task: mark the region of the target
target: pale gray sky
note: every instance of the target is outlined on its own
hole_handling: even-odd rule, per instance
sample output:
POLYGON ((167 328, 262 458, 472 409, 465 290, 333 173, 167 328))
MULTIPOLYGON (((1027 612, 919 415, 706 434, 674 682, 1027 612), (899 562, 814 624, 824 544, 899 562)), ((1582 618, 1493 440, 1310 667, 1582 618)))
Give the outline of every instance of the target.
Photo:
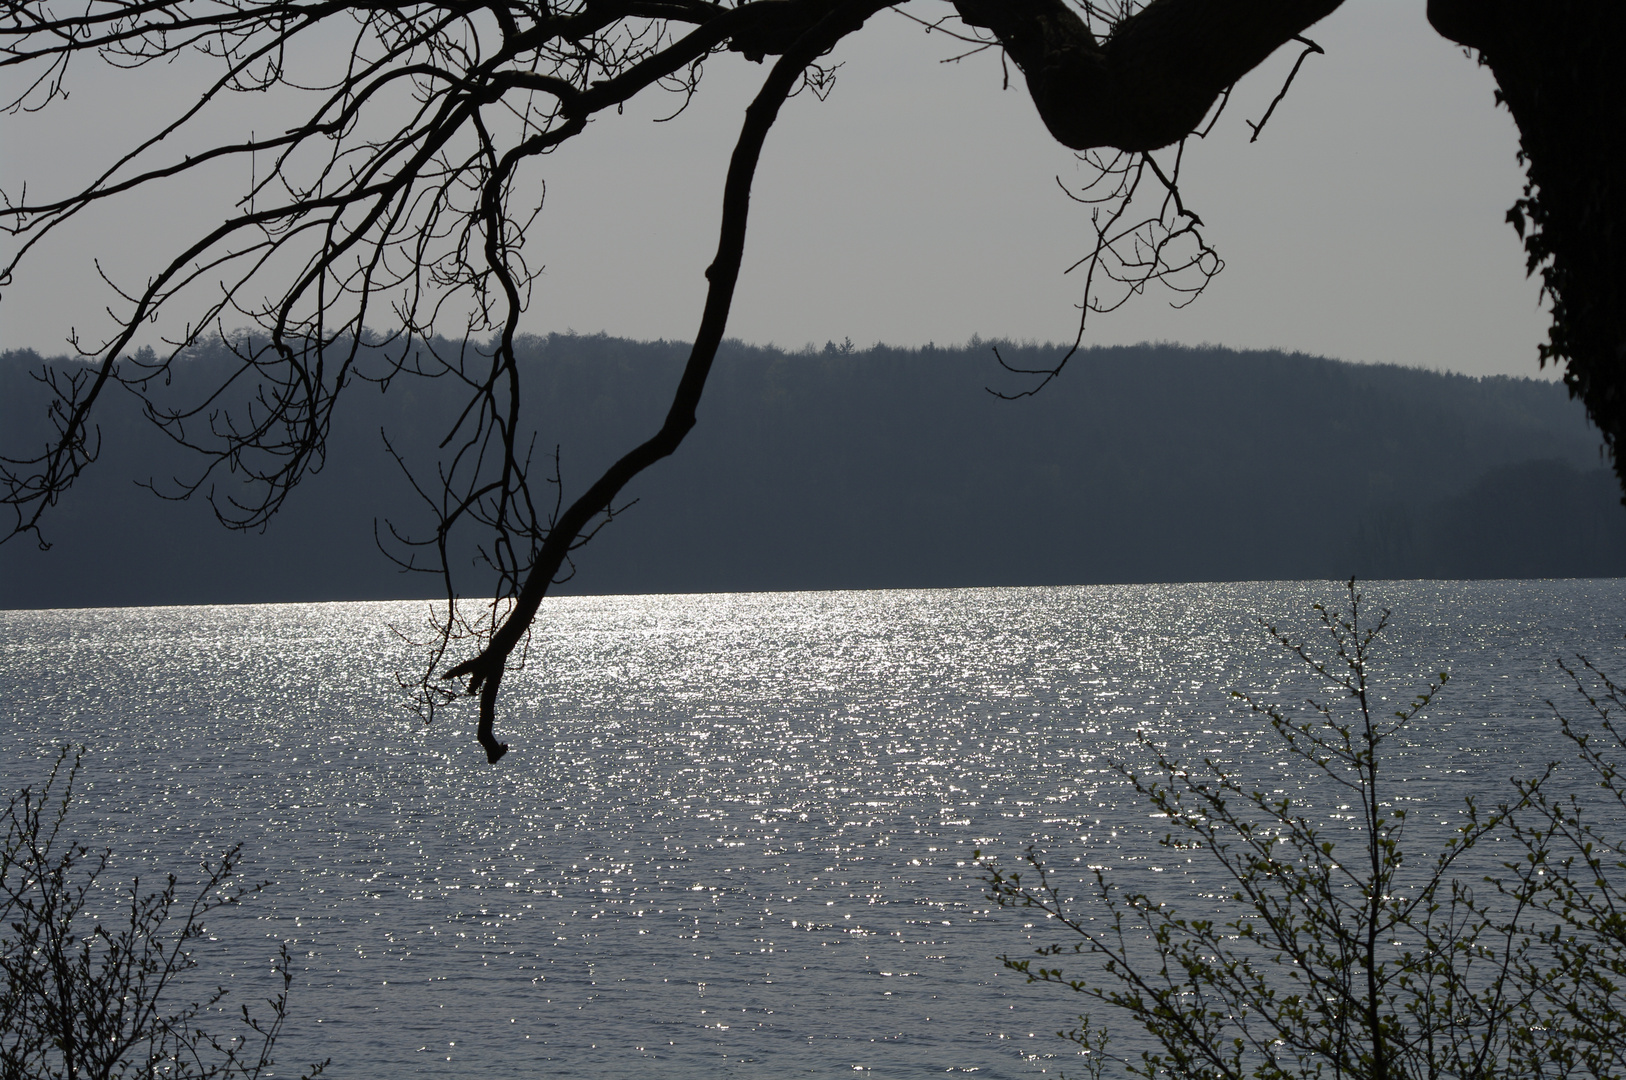
MULTIPOLYGON (((1229 266, 1192 308, 1177 311, 1153 294, 1093 323, 1089 343, 1153 340, 1293 349, 1351 360, 1395 363, 1476 373, 1536 374, 1535 351, 1547 325, 1515 235, 1502 219, 1523 184, 1511 118, 1493 105, 1490 75, 1427 27, 1423 0, 1353 0, 1311 33, 1329 55, 1311 58, 1259 142, 1249 146, 1244 119, 1258 119, 1293 57, 1285 53, 1243 82, 1215 134, 1188 155, 1185 194, 1229 266)), ((756 185, 745 269, 729 332, 750 342, 953 343, 972 336, 1070 340, 1081 284, 1061 272, 1085 252, 1089 216, 1055 185, 1084 177, 1072 155, 1049 139, 1020 86, 1003 92, 997 53, 944 65, 955 44, 885 11, 835 57, 845 63, 829 101, 793 100, 770 137, 756 185)), ((602 120, 547 161, 548 202, 526 256, 547 266, 525 328, 687 339, 694 333, 715 236, 722 178, 743 108, 766 69, 730 55, 713 60, 696 103, 672 123, 653 124, 670 100, 652 100, 602 120)), ((229 176, 90 218, 33 256, 0 301, 0 344, 56 353, 74 326, 87 338, 108 332, 111 295, 96 275, 95 258, 117 277, 136 281, 226 206, 229 176)), ((71 101, 33 117, 0 117, 5 147, 0 170, 5 189, 60 190, 187 96, 185 71, 160 68, 131 75, 83 66, 71 101)), ((244 128, 270 126, 268 106, 247 98, 230 119, 244 128)), ((946 5, 916 1, 912 8, 934 15, 946 5)))

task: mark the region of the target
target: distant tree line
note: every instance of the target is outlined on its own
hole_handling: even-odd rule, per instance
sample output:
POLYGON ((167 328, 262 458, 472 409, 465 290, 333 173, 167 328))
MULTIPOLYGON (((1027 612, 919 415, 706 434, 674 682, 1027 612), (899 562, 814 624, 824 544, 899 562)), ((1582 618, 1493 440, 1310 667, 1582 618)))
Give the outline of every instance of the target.
MULTIPOLYGON (((1150 345, 1089 350, 1039 397, 1007 402, 986 391, 1005 388, 985 341, 955 348, 858 348, 847 341, 793 351, 726 342, 686 451, 641 476, 562 592, 613 593, 1323 578, 1626 576, 1626 515, 1580 407, 1553 383, 1354 365, 1301 355, 1150 345)), ((104 460, 56 510, 49 552, 16 542, 0 549, 0 607, 432 597, 442 580, 403 572, 378 549, 407 562, 435 522, 407 475, 431 491, 437 464, 385 449, 432 448, 455 421, 456 397, 431 380, 409 379, 381 394, 359 386, 334 419, 325 468, 304 482, 264 534, 221 530, 203 500, 164 502, 199 466, 145 423, 133 398, 100 415, 104 460)), ((686 344, 556 334, 520 340, 536 462, 579 486, 661 419, 688 352, 686 344)), ((0 357, 0 428, 25 445, 48 435, 38 355, 12 351, 0 357)), ((1042 356, 1039 346, 1001 343, 1001 355, 1016 368, 1042 356)), ((197 349, 185 364, 226 364, 222 350, 197 349)), ((231 474, 210 478, 217 498, 231 495, 231 474)), ((456 559, 475 566, 473 541, 456 559)))

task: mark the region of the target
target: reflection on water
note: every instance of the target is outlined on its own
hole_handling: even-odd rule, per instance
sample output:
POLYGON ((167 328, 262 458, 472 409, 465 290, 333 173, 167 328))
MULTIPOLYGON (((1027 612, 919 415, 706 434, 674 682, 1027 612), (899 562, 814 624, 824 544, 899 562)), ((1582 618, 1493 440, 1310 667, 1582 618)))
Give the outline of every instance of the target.
MULTIPOLYGON (((35 779, 60 741, 89 744, 79 820, 135 867, 187 865, 204 851, 242 840, 249 876, 273 882, 265 893, 215 923, 221 939, 205 963, 245 1001, 264 996, 273 940, 291 939, 300 962, 284 1063, 332 1056, 337 1077, 472 1073, 490 1076, 922 1075, 962 1071, 1015 1078, 1067 1067, 1067 1047, 1053 1036, 1079 1005, 1005 974, 995 958, 1045 934, 985 901, 969 852, 978 846, 1009 859, 1034 844, 1063 870, 1106 862, 1126 885, 1210 893, 1199 872, 1146 841, 1153 823, 1106 764, 1144 759, 1135 732, 1293 782, 1256 721, 1233 711, 1225 693, 1235 686, 1295 696, 1305 689, 1253 622, 1256 615, 1307 627, 1310 601, 1341 599, 1338 585, 1264 584, 559 599, 547 603, 527 671, 506 681, 501 727, 514 752, 492 769, 472 738, 473 709, 426 730, 401 707, 394 674, 415 664, 387 627, 417 620, 421 604, 355 604, 0 613, 0 685, 8 711, 0 768, 8 788, 35 779)), ((1382 583, 1365 589, 1397 612, 1385 692, 1402 704, 1432 671, 1451 670, 1451 689, 1397 763, 1446 826, 1465 793, 1492 791, 1514 772, 1562 754, 1542 699, 1563 693, 1550 659, 1581 651, 1622 669, 1626 582, 1382 583)))

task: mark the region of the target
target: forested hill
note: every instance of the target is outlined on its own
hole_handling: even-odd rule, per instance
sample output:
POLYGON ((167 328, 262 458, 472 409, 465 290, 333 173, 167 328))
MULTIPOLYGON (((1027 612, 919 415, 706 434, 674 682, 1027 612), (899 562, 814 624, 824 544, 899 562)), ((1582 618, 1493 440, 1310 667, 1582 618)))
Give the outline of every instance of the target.
MULTIPOLYGON (((1146 346, 1085 351, 1039 396, 1007 402, 985 390, 1030 385, 1000 369, 987 342, 956 348, 784 351, 731 344, 721 353, 695 429, 679 452, 636 480, 626 496, 638 499, 577 556, 578 575, 556 591, 574 593, 764 590, 1320 578, 1626 576, 1626 512, 1599 456, 1599 438, 1559 385, 1522 379, 1465 377, 1275 353, 1146 346)), ((0 547, 0 607, 155 604, 430 596, 439 579, 401 573, 376 550, 374 520, 420 535, 432 527, 381 441, 432 447, 453 415, 450 383, 398 378, 386 395, 367 383, 350 387, 336 417, 326 469, 303 484, 264 535, 226 532, 203 501, 165 502, 135 483, 189 474, 197 467, 145 426, 128 395, 118 394, 101 420, 102 456, 48 519, 49 552, 25 538, 0 547)), ((566 492, 579 492, 604 464, 658 427, 687 350, 679 344, 558 335, 525 341, 526 404, 538 422, 540 448, 558 445, 566 492)), ((47 432, 33 353, 0 357, 0 454, 35 450, 47 432)), ((1036 367, 1057 355, 1052 349, 1003 345, 1000 352, 1015 367, 1036 367)), ((202 354, 185 362, 194 373, 223 360, 202 354)))

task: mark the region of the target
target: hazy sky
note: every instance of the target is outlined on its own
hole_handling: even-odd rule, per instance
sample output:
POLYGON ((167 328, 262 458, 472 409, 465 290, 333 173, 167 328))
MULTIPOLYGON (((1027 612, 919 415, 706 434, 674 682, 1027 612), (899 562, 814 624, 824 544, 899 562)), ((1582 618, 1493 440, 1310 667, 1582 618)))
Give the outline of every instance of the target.
MULTIPOLYGON (((1153 294, 1094 322, 1088 342, 1168 341, 1295 349, 1334 357, 1484 373, 1536 374, 1535 347, 1547 325, 1505 212, 1522 187, 1512 119, 1493 105, 1490 75, 1427 27, 1423 0, 1353 0, 1310 33, 1328 52, 1311 58, 1259 142, 1250 146, 1244 119, 1258 119, 1293 56, 1286 51, 1243 82, 1215 134, 1188 154, 1185 195, 1229 265, 1195 306, 1177 312, 1153 294)), ((752 342, 949 343, 972 336, 1070 340, 1081 284, 1062 272, 1086 251, 1089 215, 1056 187, 1084 177, 1072 154, 1049 139, 1020 84, 1003 93, 997 53, 945 65, 955 44, 885 11, 836 55, 844 64, 830 100, 794 99, 770 137, 756 185, 747 255, 729 333, 752 342)), ((693 336, 714 243, 723 173, 744 106, 767 69, 730 54, 711 61, 697 101, 672 123, 652 124, 671 104, 658 97, 601 120, 547 161, 548 203, 526 256, 547 266, 525 328, 686 339, 693 336)), ((86 338, 108 332, 111 295, 97 277, 95 259, 118 279, 140 281, 191 232, 207 227, 232 184, 216 179, 87 220, 30 259, 0 300, 0 345, 57 352, 73 326, 86 338)), ((81 67, 71 101, 33 117, 1 117, 5 191, 52 191, 98 164, 188 95, 185 71, 108 72, 81 67)), ((269 128, 269 116, 248 98, 227 123, 269 128)), ((947 5, 917 0, 910 9, 939 15, 947 5)))

